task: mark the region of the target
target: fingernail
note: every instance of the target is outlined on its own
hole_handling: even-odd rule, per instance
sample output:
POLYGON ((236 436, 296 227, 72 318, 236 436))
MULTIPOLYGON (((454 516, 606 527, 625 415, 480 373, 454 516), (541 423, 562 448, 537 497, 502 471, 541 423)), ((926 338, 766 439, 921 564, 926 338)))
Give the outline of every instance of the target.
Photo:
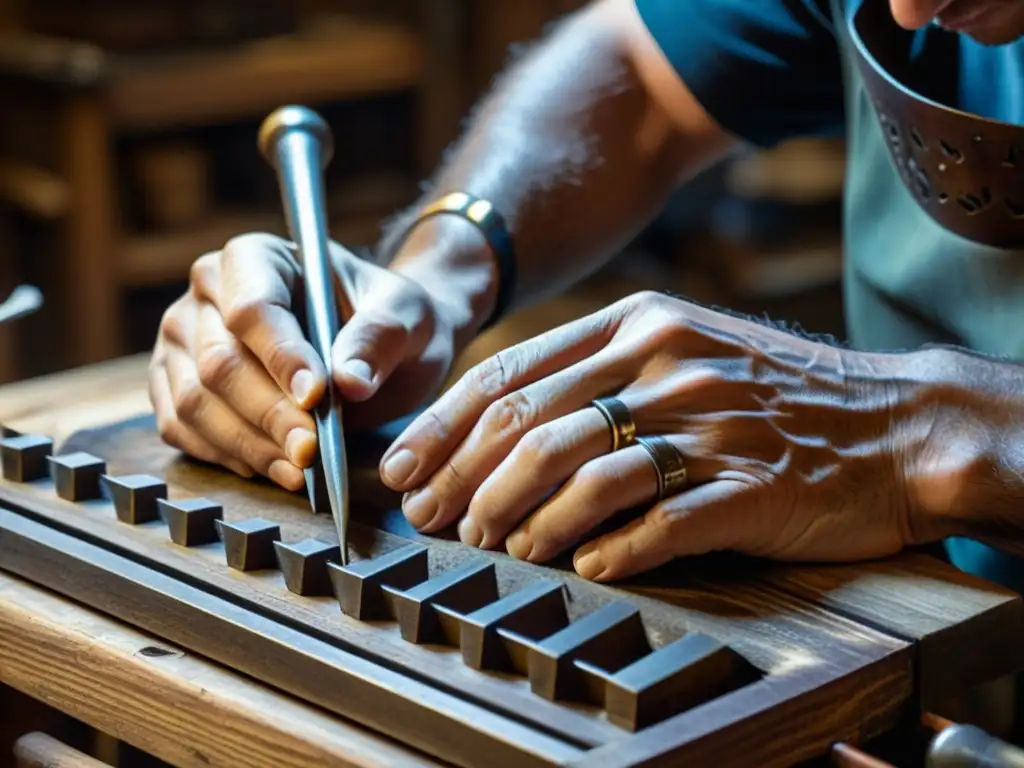
POLYGON ((286 460, 275 460, 269 468, 268 474, 271 479, 278 484, 290 490, 295 490, 303 484, 304 480, 304 475, 302 471, 286 460))
POLYGON ((385 481, 394 488, 405 484, 416 470, 418 463, 416 456, 408 449, 402 448, 387 459, 382 468, 382 474, 385 481))
POLYGON ((314 456, 316 448, 316 436, 308 430, 303 428, 294 428, 287 434, 284 448, 287 456, 291 463, 299 467, 309 466, 314 456))
POLYGON ((458 533, 461 541, 465 544, 474 547, 480 547, 484 537, 482 531, 476 523, 467 515, 460 522, 458 526, 458 533))
POLYGON ((291 382, 291 387, 292 393, 297 403, 301 406, 306 403, 312 392, 314 382, 314 378, 312 372, 304 368, 293 375, 291 382))
POLYGON ((429 523, 436 515, 438 508, 438 504, 434 494, 429 487, 425 487, 405 495, 402 506, 403 512, 408 521, 416 528, 421 528, 429 523))
POLYGON ((373 372, 369 364, 362 360, 356 359, 352 359, 345 362, 341 367, 341 371, 350 377, 359 380, 367 385, 371 385, 373 380, 373 372))
POLYGON ((528 532, 523 529, 519 529, 510 534, 506 539, 506 549, 509 555, 517 559, 524 560, 528 560, 532 552, 533 546, 532 540, 528 532))
POLYGON ((605 571, 605 565, 595 542, 579 548, 574 557, 574 566, 578 574, 583 578, 593 580, 600 576, 605 571))

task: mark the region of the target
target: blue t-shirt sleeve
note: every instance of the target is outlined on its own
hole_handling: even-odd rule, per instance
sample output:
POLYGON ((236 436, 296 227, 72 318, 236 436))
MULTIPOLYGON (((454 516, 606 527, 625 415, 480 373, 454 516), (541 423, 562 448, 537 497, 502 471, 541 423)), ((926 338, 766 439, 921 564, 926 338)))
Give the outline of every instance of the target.
POLYGON ((838 44, 832 28, 827 0, 635 0, 636 8, 657 44, 703 107, 727 131, 755 145, 767 148, 789 138, 840 134, 843 129, 843 81, 838 44))

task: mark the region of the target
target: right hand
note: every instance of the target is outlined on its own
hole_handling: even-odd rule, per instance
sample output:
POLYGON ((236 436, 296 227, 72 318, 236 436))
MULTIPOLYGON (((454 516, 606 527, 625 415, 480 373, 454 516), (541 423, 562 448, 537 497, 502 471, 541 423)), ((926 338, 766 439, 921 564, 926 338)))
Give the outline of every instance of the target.
MULTIPOLYGON (((288 242, 270 235, 251 234, 232 239, 222 251, 207 254, 193 263, 188 291, 168 309, 162 320, 150 367, 149 390, 160 434, 166 442, 199 459, 224 466, 248 478, 258 473, 291 490, 299 490, 305 484, 302 469, 311 465, 317 453, 314 421, 309 411, 324 394, 328 373, 291 311, 293 294, 302 277, 288 242)), ((331 242, 331 257, 336 275, 343 275, 354 295, 347 297, 339 290, 339 311, 343 326, 332 348, 331 374, 348 406, 345 410, 345 429, 374 427, 410 412, 439 391, 454 359, 454 321, 437 294, 399 273, 373 265, 331 242)))

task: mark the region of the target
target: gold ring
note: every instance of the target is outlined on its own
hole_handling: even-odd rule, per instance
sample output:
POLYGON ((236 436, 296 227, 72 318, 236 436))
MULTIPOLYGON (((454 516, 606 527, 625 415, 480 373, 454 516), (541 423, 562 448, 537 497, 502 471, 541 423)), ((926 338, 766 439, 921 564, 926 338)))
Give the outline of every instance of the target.
POLYGON ((636 426, 627 406, 618 399, 613 397, 607 397, 592 401, 591 405, 601 413, 607 422, 612 435, 612 452, 631 445, 636 441, 636 426))
POLYGON ((678 493, 685 488, 687 481, 687 470, 682 453, 664 437, 637 437, 636 442, 645 448, 654 466, 658 483, 658 501, 678 493))

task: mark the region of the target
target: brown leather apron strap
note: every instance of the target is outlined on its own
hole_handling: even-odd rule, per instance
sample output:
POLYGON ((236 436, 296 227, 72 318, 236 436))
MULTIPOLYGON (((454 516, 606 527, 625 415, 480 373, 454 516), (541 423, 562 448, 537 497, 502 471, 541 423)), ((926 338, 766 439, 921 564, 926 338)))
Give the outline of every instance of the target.
POLYGON ((881 125, 890 154, 906 187, 924 210, 945 229, 976 243, 1002 248, 1024 248, 1024 127, 964 113, 945 104, 955 103, 960 36, 937 29, 929 30, 928 46, 940 45, 940 55, 929 56, 929 70, 916 69, 909 58, 914 34, 900 28, 892 18, 888 0, 863 0, 851 23, 850 36, 857 65, 881 125), (937 70, 932 62, 941 62, 937 70))

